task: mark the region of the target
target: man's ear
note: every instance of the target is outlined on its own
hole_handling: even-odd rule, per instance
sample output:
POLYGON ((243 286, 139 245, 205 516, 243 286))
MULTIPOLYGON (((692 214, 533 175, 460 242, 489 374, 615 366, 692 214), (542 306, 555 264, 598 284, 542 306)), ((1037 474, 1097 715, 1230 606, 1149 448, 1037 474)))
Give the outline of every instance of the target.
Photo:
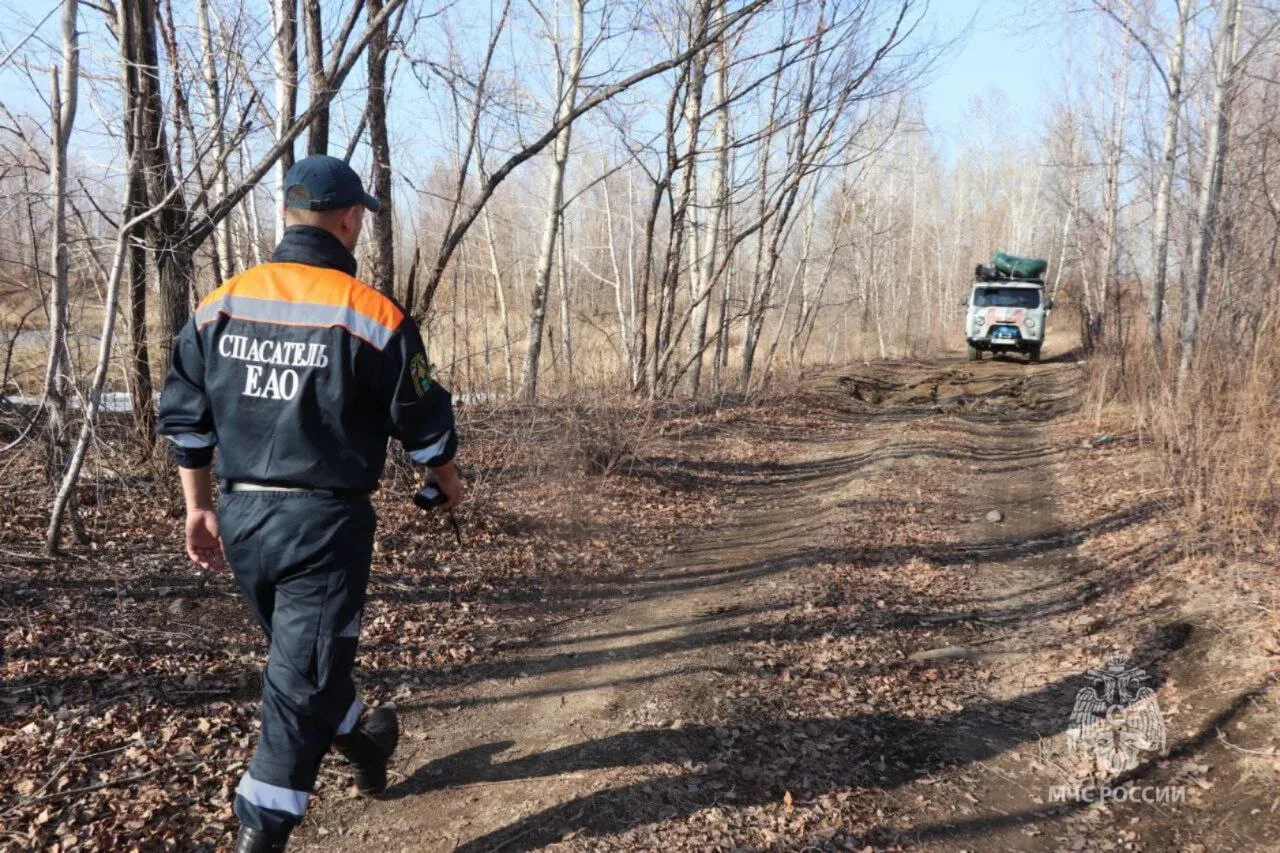
POLYGON ((354 235, 358 235, 362 224, 362 209, 360 205, 353 205, 344 212, 344 224, 350 234, 354 235))

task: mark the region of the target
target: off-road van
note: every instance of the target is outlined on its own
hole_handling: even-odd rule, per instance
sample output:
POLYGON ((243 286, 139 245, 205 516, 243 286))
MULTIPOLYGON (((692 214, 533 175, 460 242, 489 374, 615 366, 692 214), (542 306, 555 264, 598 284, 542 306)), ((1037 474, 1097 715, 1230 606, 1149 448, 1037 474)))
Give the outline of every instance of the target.
MULTIPOLYGON (((1044 338, 1047 315, 1053 304, 1044 294, 1043 267, 1036 277, 1023 277, 1006 274, 1002 269, 1013 265, 996 263, 991 267, 979 265, 969 294, 961 304, 966 308, 965 327, 968 358, 972 361, 981 360, 983 351, 1000 352, 1016 352, 1027 355, 1029 362, 1038 362, 1044 338)), ((1013 257, 997 255, 997 260, 1013 257)))

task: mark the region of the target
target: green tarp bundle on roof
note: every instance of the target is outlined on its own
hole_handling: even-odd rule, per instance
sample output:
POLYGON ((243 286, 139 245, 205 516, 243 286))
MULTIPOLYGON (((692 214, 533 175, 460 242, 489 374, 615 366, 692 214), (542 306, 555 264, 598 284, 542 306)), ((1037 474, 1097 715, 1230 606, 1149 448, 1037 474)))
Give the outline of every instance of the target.
POLYGON ((1020 257, 1001 252, 993 254, 992 264, 999 273, 1015 278, 1038 279, 1042 278, 1049 263, 1044 259, 1020 257))

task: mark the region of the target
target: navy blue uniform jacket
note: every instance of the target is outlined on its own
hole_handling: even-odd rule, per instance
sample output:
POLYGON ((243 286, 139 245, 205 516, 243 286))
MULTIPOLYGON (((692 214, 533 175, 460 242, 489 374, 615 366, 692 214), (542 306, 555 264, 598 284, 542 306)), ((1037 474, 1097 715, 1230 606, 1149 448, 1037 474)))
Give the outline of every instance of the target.
POLYGON ((159 408, 158 432, 169 440, 181 468, 208 467, 217 446, 220 478, 291 487, 374 491, 384 469, 388 437, 398 438, 416 463, 438 467, 453 458, 457 443, 450 393, 434 381, 417 325, 395 301, 355 279, 356 260, 332 234, 309 226, 290 226, 271 260, 230 279, 205 299, 177 338, 159 408))

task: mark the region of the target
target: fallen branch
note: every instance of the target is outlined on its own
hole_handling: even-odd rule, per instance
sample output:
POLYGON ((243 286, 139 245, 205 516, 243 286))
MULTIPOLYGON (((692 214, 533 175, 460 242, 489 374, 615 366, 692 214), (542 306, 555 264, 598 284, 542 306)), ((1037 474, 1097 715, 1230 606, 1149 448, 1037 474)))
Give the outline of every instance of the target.
POLYGON ((32 801, 50 787, 53 783, 78 755, 78 751, 73 751, 71 755, 58 767, 44 784, 33 794, 31 798, 21 799, 13 806, 4 813, 6 815, 18 809, 27 802, 32 801))
POLYGON ((51 785, 56 781, 65 769, 74 761, 87 761, 95 758, 120 752, 128 748, 129 744, 83 755, 74 752, 58 767, 44 784, 32 796, 20 800, 4 812, 5 816, 26 805, 98 787, 106 787, 113 783, 105 783, 85 789, 81 789, 40 796, 51 785))
POLYGON ((1244 754, 1272 758, 1280 758, 1280 752, 1273 750, 1257 750, 1241 747, 1228 741, 1223 731, 1218 728, 1217 733, 1218 740, 1226 747, 1234 751, 1244 754))
POLYGON ((148 778, 159 772, 163 768, 158 767, 149 771, 116 780, 112 780, 69 790, 40 796, 35 796, 23 799, 9 810, 9 811, 22 807, 42 802, 52 801, 80 794, 88 793, 98 790, 126 785, 148 778))
POLYGON ((12 558, 40 564, 52 562, 52 558, 42 555, 28 554, 0 548, 0 554, 12 558))

